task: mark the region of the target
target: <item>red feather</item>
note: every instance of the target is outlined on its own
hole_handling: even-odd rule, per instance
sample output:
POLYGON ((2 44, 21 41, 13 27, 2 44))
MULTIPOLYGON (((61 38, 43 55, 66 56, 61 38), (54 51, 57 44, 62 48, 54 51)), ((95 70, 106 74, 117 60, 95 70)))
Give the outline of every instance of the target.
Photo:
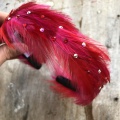
POLYGON ((21 6, 17 9, 12 11, 6 19, 1 28, 1 34, 4 40, 7 45, 23 51, 26 58, 32 55, 34 59, 38 64, 45 63, 47 64, 49 68, 52 72, 53 84, 52 88, 56 90, 57 92, 61 93, 65 96, 74 97, 77 104, 85 105, 90 103, 98 94, 103 86, 110 80, 110 76, 108 68, 108 64, 110 60, 108 54, 107 49, 101 45, 97 42, 83 35, 71 22, 69 17, 61 13, 54 10, 51 10, 48 6, 36 4, 36 3, 31 2, 25 4, 21 6), (21 45, 18 43, 24 43, 27 48, 21 45))

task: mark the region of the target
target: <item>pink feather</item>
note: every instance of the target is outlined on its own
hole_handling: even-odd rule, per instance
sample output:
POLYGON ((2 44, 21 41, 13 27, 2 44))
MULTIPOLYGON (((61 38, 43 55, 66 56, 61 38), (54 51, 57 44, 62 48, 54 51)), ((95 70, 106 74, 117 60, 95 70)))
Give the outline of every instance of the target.
POLYGON ((52 79, 53 77, 52 84, 53 82, 52 88, 65 96, 75 98, 75 103, 83 105, 89 104, 97 96, 101 89, 110 79, 110 75, 108 67, 109 61, 110 61, 107 50, 104 46, 82 34, 71 22, 71 20, 68 16, 54 10, 51 10, 48 6, 42 5, 37 4, 32 2, 30 2, 21 6, 17 9, 12 11, 6 19, 4 23, 1 28, 1 35, 7 45, 16 49, 20 49, 20 50, 24 51, 24 55, 26 58, 32 55, 34 59, 38 64, 47 63, 48 67, 52 72, 52 79), (24 43, 27 48, 21 45, 19 43, 24 43), (18 43, 17 45, 15 44, 12 43, 18 43))

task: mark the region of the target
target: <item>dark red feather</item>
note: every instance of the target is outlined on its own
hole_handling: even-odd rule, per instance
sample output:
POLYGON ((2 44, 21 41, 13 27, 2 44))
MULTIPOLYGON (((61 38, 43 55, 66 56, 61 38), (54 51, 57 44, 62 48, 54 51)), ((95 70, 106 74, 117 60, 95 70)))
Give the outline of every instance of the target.
POLYGON ((17 9, 12 11, 7 18, 1 28, 1 33, 4 40, 7 45, 19 50, 23 51, 25 57, 28 58, 31 56, 38 65, 44 63, 48 64, 48 68, 52 71, 52 76, 53 80, 50 80, 53 84, 52 88, 56 90, 57 92, 61 93, 65 96, 74 97, 77 104, 85 105, 90 103, 98 94, 103 86, 110 80, 110 74, 108 68, 108 64, 110 60, 108 54, 107 49, 103 46, 97 42, 85 36, 72 24, 70 19, 68 16, 56 11, 49 8, 49 6, 41 5, 32 2, 24 4, 17 9), (25 47, 19 44, 20 43, 25 44, 25 47), (26 49, 27 46, 27 51, 26 49))

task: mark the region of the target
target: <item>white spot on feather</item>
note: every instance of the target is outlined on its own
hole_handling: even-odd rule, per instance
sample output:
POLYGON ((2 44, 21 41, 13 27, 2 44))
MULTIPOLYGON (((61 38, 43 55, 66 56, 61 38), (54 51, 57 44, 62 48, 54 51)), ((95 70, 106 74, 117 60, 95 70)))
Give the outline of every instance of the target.
POLYGON ((27 14, 31 14, 31 11, 27 11, 27 14))
POLYGON ((82 44, 83 47, 86 47, 86 43, 84 41, 82 44))
POLYGON ((101 72, 100 68, 98 71, 99 75, 101 72))
POLYGON ((74 56, 74 58, 78 58, 78 54, 75 53, 74 56))
POLYGON ((12 19, 10 18, 12 17, 8 17, 8 20, 12 19))
POLYGON ((40 28, 40 32, 44 32, 44 28, 40 28))
POLYGON ((60 29, 63 29, 63 26, 59 26, 60 29))

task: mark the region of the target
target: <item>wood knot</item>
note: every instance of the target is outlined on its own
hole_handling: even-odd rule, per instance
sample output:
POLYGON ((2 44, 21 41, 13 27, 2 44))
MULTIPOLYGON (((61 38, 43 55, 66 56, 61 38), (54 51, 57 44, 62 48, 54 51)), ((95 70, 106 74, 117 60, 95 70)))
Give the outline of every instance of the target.
POLYGON ((117 97, 115 97, 114 100, 116 102, 120 99, 117 97))
POLYGON ((120 15, 117 15, 118 18, 120 18, 120 15))

